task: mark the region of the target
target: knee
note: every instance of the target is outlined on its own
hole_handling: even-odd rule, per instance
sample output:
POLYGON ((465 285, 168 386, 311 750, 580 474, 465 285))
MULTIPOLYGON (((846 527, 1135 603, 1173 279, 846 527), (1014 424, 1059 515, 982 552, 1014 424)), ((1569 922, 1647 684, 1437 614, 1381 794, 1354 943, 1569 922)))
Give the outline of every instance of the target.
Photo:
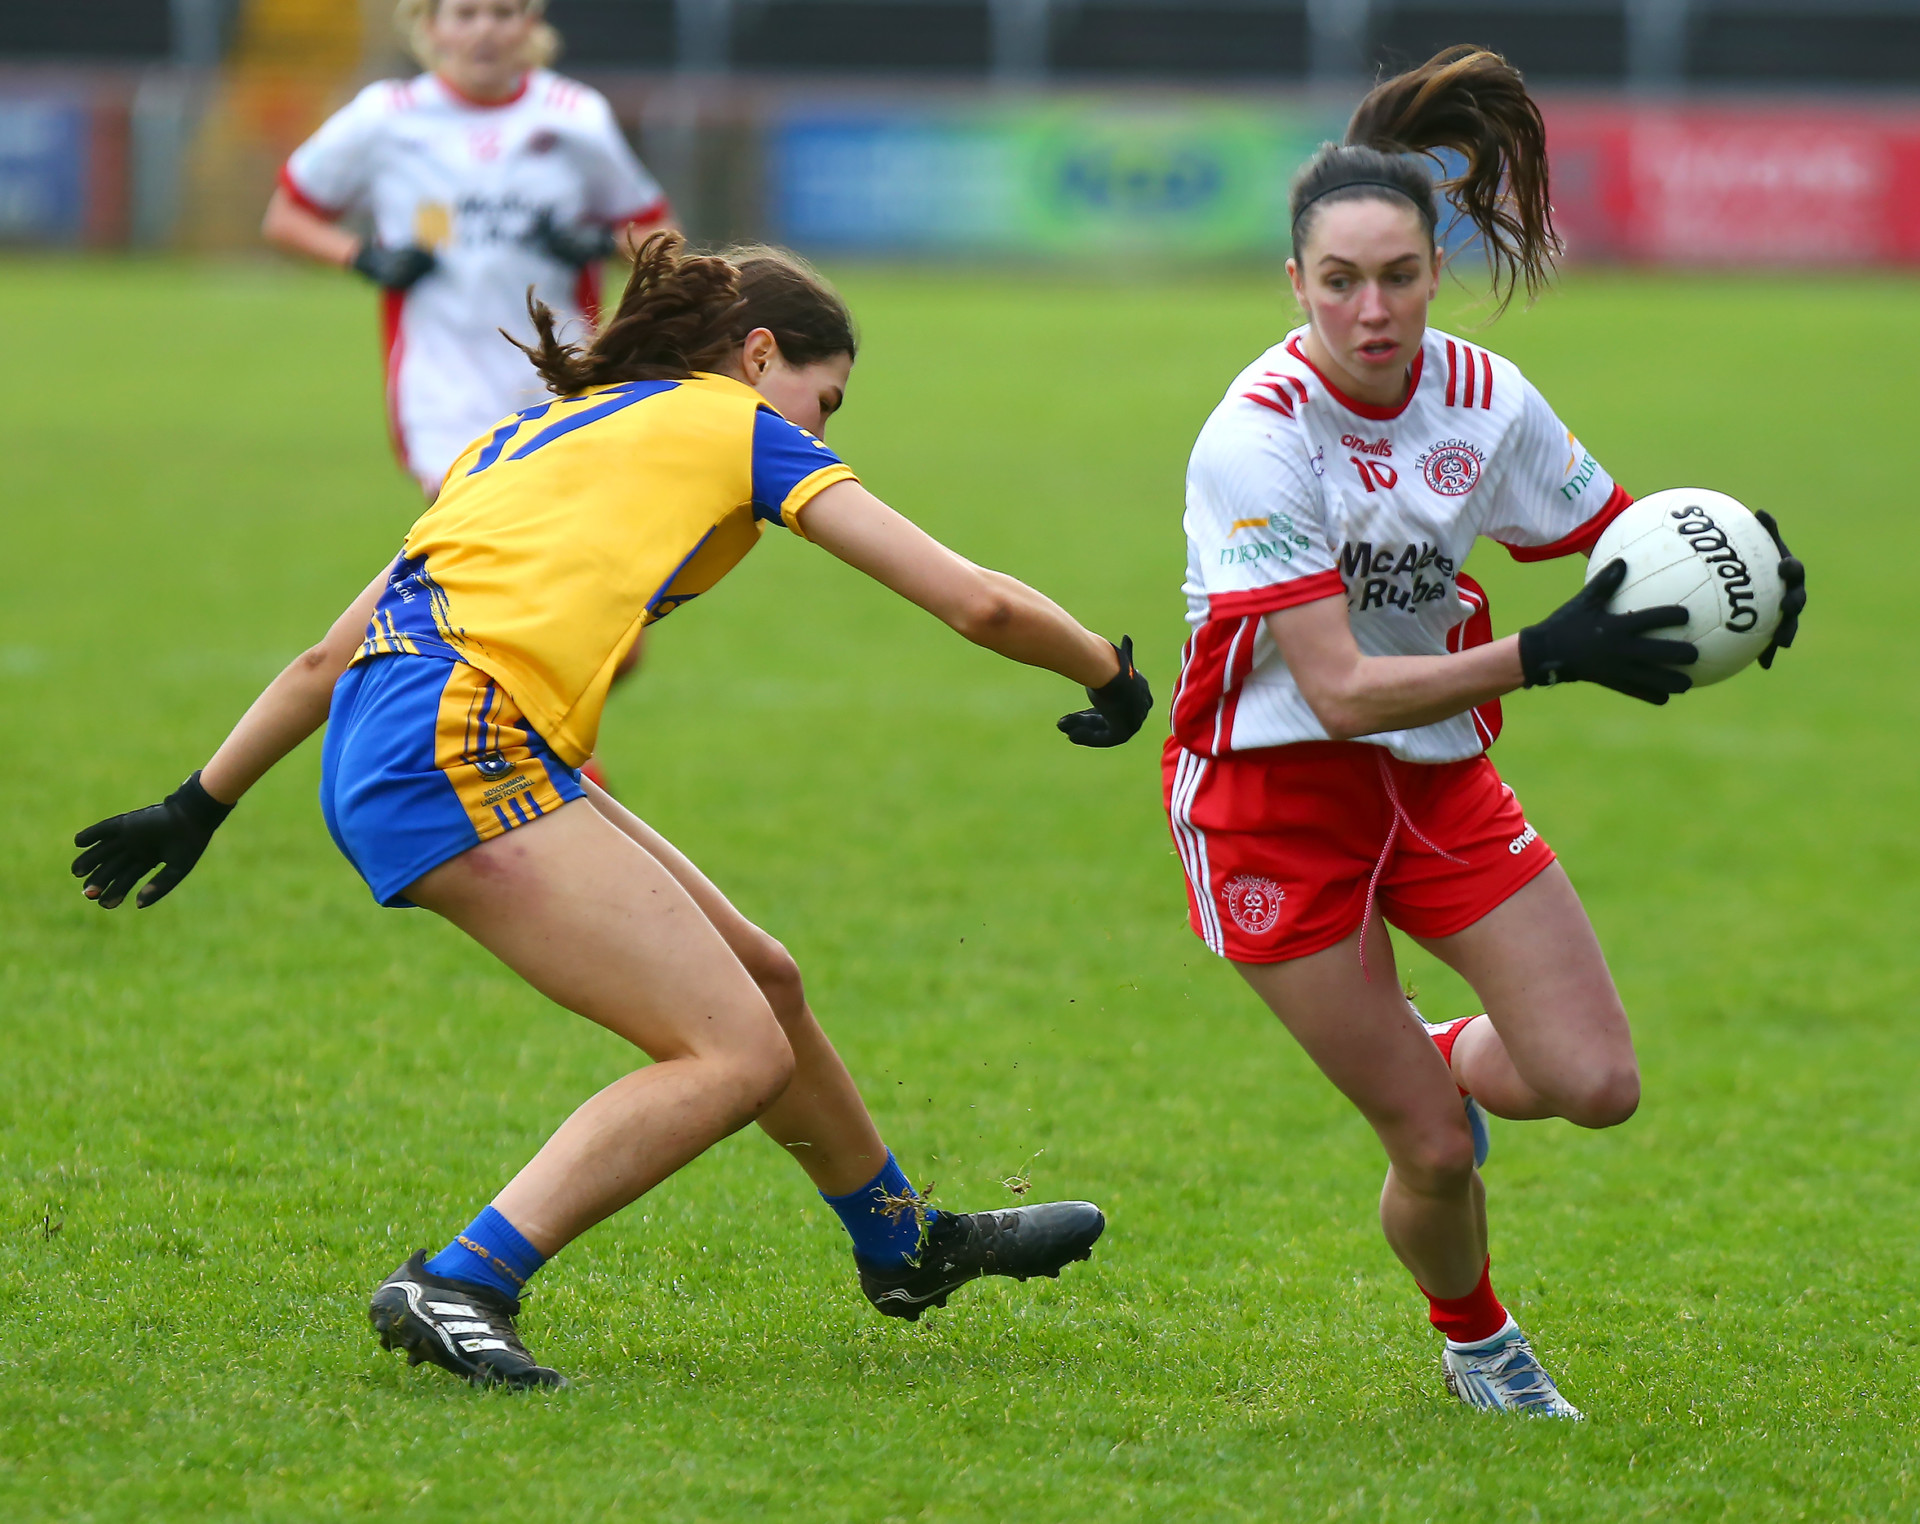
POLYGON ((779 1023, 770 1018, 760 1024, 751 1041, 740 1045, 727 1057, 726 1064, 730 1085, 747 1120, 755 1119, 779 1099, 792 1080, 796 1065, 793 1049, 779 1023))
POLYGON ((743 954, 742 961, 776 1018, 783 1026, 797 1019, 805 1008, 805 993, 801 973, 796 960, 776 938, 760 932, 756 940, 743 954))
POLYGON ((1422 1196, 1451 1197, 1465 1189, 1475 1169, 1473 1138, 1462 1113, 1455 1125, 1431 1128, 1403 1141, 1391 1154, 1395 1177, 1405 1189, 1422 1196))
POLYGON ((1586 1076, 1575 1090, 1562 1101, 1561 1114, 1567 1120, 1583 1128, 1602 1129, 1622 1124, 1636 1112, 1640 1098, 1640 1080, 1636 1066, 1629 1061, 1586 1076))

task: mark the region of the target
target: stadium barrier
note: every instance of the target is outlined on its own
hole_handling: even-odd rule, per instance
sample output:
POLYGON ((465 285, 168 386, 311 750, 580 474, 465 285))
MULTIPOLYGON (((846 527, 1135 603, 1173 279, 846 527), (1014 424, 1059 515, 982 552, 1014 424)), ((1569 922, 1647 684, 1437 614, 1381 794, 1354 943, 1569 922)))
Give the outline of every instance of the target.
MULTIPOLYGON (((1277 259, 1287 249, 1286 196, 1290 176, 1321 139, 1337 136, 1350 100, 1165 91, 1113 93, 785 85, 630 74, 586 76, 610 97, 695 236, 707 240, 768 237, 823 255, 915 259, 1217 262, 1277 259)), ((1630 97, 1545 95, 1557 213, 1574 260, 1672 265, 1909 265, 1920 263, 1920 101, 1864 105, 1814 99, 1657 101, 1630 97)), ((350 74, 264 62, 202 78, 0 74, 0 242, 61 245, 168 243, 198 249, 249 249, 279 161, 352 87, 350 74)))

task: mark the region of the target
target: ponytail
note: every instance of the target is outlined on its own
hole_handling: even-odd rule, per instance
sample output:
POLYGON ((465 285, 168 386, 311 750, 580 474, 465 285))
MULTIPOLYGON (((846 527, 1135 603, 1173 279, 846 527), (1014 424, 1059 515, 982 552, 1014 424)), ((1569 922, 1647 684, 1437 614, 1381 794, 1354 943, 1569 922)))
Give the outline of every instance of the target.
POLYGON ((721 370, 737 345, 756 328, 770 331, 787 363, 801 367, 839 354, 856 355, 857 341, 846 304, 818 273, 796 256, 770 247, 743 248, 721 255, 689 255, 681 234, 662 230, 644 241, 618 308, 605 329, 586 348, 560 341, 553 312, 529 293, 528 306, 538 342, 521 347, 551 392, 567 397, 597 387, 626 381, 684 379, 695 372, 721 370))
POLYGON ((1499 55, 1467 44, 1445 49, 1424 64, 1380 83, 1361 101, 1349 124, 1343 145, 1326 144, 1293 181, 1291 192, 1294 249, 1303 248, 1316 208, 1326 202, 1387 194, 1411 201, 1433 237, 1440 221, 1433 178, 1412 156, 1452 149, 1466 160, 1462 173, 1438 187, 1475 226, 1486 248, 1501 311, 1523 284, 1530 300, 1551 280, 1553 262, 1563 247, 1553 225, 1544 122, 1518 71, 1499 55))

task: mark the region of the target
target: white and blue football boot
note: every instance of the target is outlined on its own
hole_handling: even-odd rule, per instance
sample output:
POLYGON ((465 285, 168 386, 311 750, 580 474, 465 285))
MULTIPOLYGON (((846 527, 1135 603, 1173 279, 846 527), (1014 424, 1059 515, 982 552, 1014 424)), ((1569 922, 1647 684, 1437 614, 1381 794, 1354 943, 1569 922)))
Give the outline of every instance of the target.
POLYGON ((1447 1390, 1471 1408, 1577 1420, 1585 1416, 1561 1395, 1551 1377, 1541 1366, 1519 1326, 1510 1316, 1504 1328, 1489 1340, 1463 1346, 1448 1340, 1443 1351, 1443 1368, 1447 1390))

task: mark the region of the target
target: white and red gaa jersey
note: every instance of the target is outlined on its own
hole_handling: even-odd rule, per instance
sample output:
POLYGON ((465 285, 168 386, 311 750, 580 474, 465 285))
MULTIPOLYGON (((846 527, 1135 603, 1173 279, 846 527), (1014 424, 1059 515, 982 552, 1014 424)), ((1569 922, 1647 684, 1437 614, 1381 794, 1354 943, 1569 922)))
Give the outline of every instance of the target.
MULTIPOLYGON (((1457 338, 1429 329, 1410 370, 1410 393, 1398 408, 1376 407, 1348 397, 1305 357, 1303 327, 1240 373, 1201 431, 1188 468, 1185 515, 1189 638, 1173 708, 1173 731, 1181 747, 1203 756, 1328 738, 1280 657, 1263 616, 1322 598, 1344 596, 1360 652, 1371 656, 1444 654, 1492 638, 1484 593, 1459 571, 1477 536, 1489 536, 1525 562, 1589 550, 1601 531, 1630 501, 1511 362, 1457 338)), ((1499 730, 1497 703, 1434 724, 1365 737, 1408 762, 1445 762, 1479 754, 1499 730)))
POLYGON ((378 243, 432 248, 437 267, 403 295, 388 294, 386 316, 388 400, 396 450, 431 493, 468 442, 544 393, 526 358, 499 335, 502 328, 524 341, 533 337, 525 306, 529 287, 584 339, 597 315, 598 271, 577 271, 528 240, 535 219, 545 211, 560 225, 645 223, 667 215, 661 188, 634 157, 603 95, 578 82, 539 69, 528 74, 514 97, 491 105, 468 100, 435 74, 371 84, 293 153, 282 172, 281 185, 300 205, 330 219, 357 211, 370 217, 378 243))

